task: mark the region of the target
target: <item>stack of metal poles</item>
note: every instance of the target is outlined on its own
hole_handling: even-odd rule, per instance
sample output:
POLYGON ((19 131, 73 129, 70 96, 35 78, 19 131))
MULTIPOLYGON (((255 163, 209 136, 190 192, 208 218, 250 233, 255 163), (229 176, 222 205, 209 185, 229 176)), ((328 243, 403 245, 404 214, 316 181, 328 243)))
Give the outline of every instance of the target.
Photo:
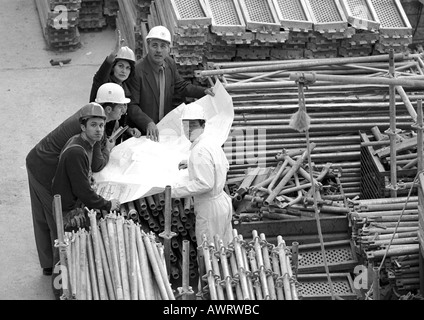
MULTIPOLYGON (((90 230, 81 229, 76 232, 66 233, 67 253, 68 269, 66 273, 68 285, 73 298, 77 300, 176 300, 168 278, 162 245, 153 233, 145 233, 140 226, 131 220, 126 219, 121 215, 111 213, 98 221, 96 212, 92 211, 88 214, 90 219, 90 230)), ((62 278, 66 275, 62 271, 62 278)))
MULTIPOLYGON (((195 231, 194 227, 195 223, 195 219, 192 196, 182 199, 172 199, 171 231, 176 234, 171 240, 170 254, 171 268, 171 277, 176 280, 182 277, 182 244, 184 240, 189 241, 190 262, 189 265, 190 268, 189 273, 190 278, 196 278, 198 275, 198 269, 195 231)), ((165 200, 164 193, 159 193, 153 195, 141 198, 127 203, 121 206, 121 213, 126 219, 130 219, 139 224, 144 232, 152 232, 156 234, 162 233, 165 229, 165 221, 164 212, 165 200)))
POLYGON ((385 259, 380 272, 380 279, 384 279, 390 283, 394 289, 402 292, 419 289, 419 269, 418 264, 419 250, 418 231, 419 233, 418 212, 418 197, 412 196, 413 197, 384 198, 380 199, 358 200, 354 201, 354 208, 350 215, 350 220, 352 223, 352 237, 360 253, 369 266, 380 265, 384 258, 385 259))
POLYGON ((222 240, 217 236, 211 241, 204 235, 202 243, 199 247, 202 252, 204 271, 202 278, 202 294, 204 299, 215 300, 299 300, 298 285, 291 264, 291 252, 282 237, 278 236, 278 245, 273 245, 267 241, 265 234, 258 234, 257 230, 252 231, 253 240, 249 242, 244 241, 242 236, 238 234, 237 230, 233 228, 233 241, 225 246, 222 240))

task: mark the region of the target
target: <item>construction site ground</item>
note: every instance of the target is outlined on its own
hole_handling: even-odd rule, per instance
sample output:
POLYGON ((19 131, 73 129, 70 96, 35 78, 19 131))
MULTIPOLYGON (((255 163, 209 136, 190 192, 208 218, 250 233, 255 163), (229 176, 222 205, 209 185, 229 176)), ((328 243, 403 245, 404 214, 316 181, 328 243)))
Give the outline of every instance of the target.
POLYGON ((81 48, 73 52, 54 52, 47 49, 34 0, 2 0, 0 14, 0 38, 2 42, 0 49, 0 94, 1 98, 0 117, 2 125, 0 127, 0 212, 0 300, 53 300, 54 296, 51 287, 50 277, 43 276, 36 251, 25 162, 25 157, 32 147, 50 131, 88 102, 93 75, 113 47, 115 38, 114 30, 107 28, 100 32, 81 33, 81 48), (67 66, 51 66, 50 59, 73 59, 67 66))

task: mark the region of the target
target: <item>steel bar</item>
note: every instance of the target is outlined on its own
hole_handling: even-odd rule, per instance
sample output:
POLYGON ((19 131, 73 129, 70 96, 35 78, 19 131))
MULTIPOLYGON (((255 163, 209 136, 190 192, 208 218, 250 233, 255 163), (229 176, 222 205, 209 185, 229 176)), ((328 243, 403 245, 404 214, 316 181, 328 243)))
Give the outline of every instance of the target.
MULTIPOLYGON (((148 260, 149 261, 152 268, 153 274, 156 280, 155 284, 156 283, 161 296, 163 300, 171 300, 169 296, 168 295, 168 290, 166 289, 164 279, 160 270, 160 265, 161 265, 160 261, 158 261, 156 254, 156 253, 153 248, 154 244, 152 244, 152 242, 149 236, 145 234, 144 233, 142 237, 143 239, 144 245, 146 249, 148 260)), ((168 276, 166 276, 166 281, 168 278, 168 276)))
POLYGON ((271 260, 269 254, 268 242, 266 241, 266 237, 264 233, 260 233, 260 239, 262 243, 262 254, 264 263, 265 271, 268 274, 267 279, 270 297, 271 300, 275 300, 277 299, 274 281, 273 277, 272 272, 271 260))
POLYGON ((212 265, 212 261, 210 252, 210 248, 208 242, 207 236, 204 233, 202 240, 203 255, 205 264, 205 270, 206 274, 205 274, 208 285, 210 297, 210 300, 218 300, 218 294, 215 279, 214 273, 212 265))
POLYGON ((216 251, 215 246, 213 242, 211 242, 209 246, 210 248, 210 255, 213 273, 215 280, 216 285, 217 299, 220 300, 225 300, 224 291, 222 285, 221 286, 222 281, 220 269, 216 255, 216 251))
POLYGON ((69 276, 69 271, 67 258, 66 254, 67 246, 70 244, 65 243, 65 234, 63 224, 63 216, 61 198, 60 194, 56 194, 53 198, 53 209, 54 217, 56 222, 56 226, 58 238, 59 255, 60 263, 60 268, 62 275, 62 287, 63 297, 65 300, 69 300, 72 298, 71 293, 69 282, 70 277, 69 276))
POLYGON ((240 239, 238 236, 238 233, 236 229, 233 229, 233 243, 235 256, 237 264, 237 268, 239 277, 244 300, 251 300, 251 298, 249 294, 250 292, 248 287, 246 269, 244 265, 244 261, 242 255, 240 239))
POLYGON ((116 286, 117 280, 115 280, 115 275, 112 256, 110 242, 109 243, 108 227, 107 222, 103 217, 99 222, 101 233, 102 242, 99 240, 100 247, 102 256, 102 264, 104 272, 107 287, 108 291, 108 295, 110 300, 117 300, 117 290, 116 286))
POLYGON ((164 285, 168 296, 168 300, 175 300, 175 297, 173 291, 169 282, 169 280, 166 268, 166 263, 163 256, 163 247, 162 245, 159 249, 159 245, 155 243, 154 237, 153 233, 152 235, 146 237, 150 238, 151 243, 151 247, 156 258, 157 264, 159 268, 160 275, 162 279, 164 285))
POLYGON ((122 283, 123 293, 124 300, 131 300, 130 287, 129 279, 128 274, 128 267, 129 263, 128 263, 125 243, 124 234, 124 218, 121 216, 117 216, 115 223, 116 223, 116 227, 117 233, 116 232, 118 243, 118 252, 120 265, 121 279, 122 283))
POLYGON ((222 270, 223 276, 223 280, 225 285, 226 293, 226 300, 235 300, 233 289, 232 276, 231 278, 230 269, 228 263, 227 250, 225 247, 222 239, 219 239, 219 235, 215 235, 214 238, 215 242, 218 242, 218 245, 219 259, 221 263, 222 270))
POLYGON ((91 232, 93 243, 94 258, 96 267, 97 281, 94 281, 94 283, 98 283, 99 296, 100 300, 107 300, 107 295, 106 288, 105 277, 103 269, 102 262, 100 247, 100 243, 101 239, 100 238, 98 225, 96 219, 97 215, 92 209, 88 214, 90 220, 91 232))
POLYGON ((279 257, 274 252, 274 250, 271 251, 272 269, 273 272, 277 277, 275 281, 275 287, 277 295, 277 300, 284 300, 284 295, 283 286, 280 269, 279 262, 279 257))
MULTIPOLYGON (((89 297, 88 300, 99 300, 100 300, 100 296, 98 284, 97 280, 96 267, 97 267, 95 262, 93 245, 92 240, 92 234, 88 233, 87 238, 87 246, 88 258, 87 262, 89 270, 88 276, 89 275, 88 279, 90 280, 90 289, 88 289, 88 294, 91 290, 91 299, 89 297)), ((103 290, 106 297, 107 297, 106 290, 104 286, 103 290)), ((108 300, 105 297, 104 300, 108 300)))
POLYGON ((155 296, 154 291, 153 278, 150 266, 149 265, 149 260, 145 246, 142 238, 143 236, 141 231, 138 226, 135 231, 136 231, 136 239, 137 247, 138 259, 140 266, 141 275, 143 287, 144 297, 145 295, 146 300, 153 300, 155 296))
POLYGON ((276 247, 280 261, 280 265, 284 290, 285 300, 292 300, 291 286, 290 284, 289 271, 287 266, 286 249, 285 242, 281 236, 277 236, 277 247, 276 247))
POLYGON ((118 247, 116 239, 117 239, 116 224, 116 219, 117 221, 116 215, 110 213, 107 217, 107 223, 109 239, 109 243, 111 250, 111 255, 114 275, 113 279, 115 283, 116 292, 116 296, 117 300, 124 300, 123 286, 122 283, 120 267, 119 260, 118 256, 120 255, 118 251, 118 247))
POLYGON ((256 280, 254 281, 254 285, 256 300, 263 300, 262 290, 260 277, 257 276, 259 272, 257 263, 256 258, 256 254, 254 250, 250 250, 248 254, 248 260, 249 260, 252 272, 256 277, 256 280))
POLYGON ((87 254, 87 235, 85 230, 83 229, 80 233, 80 259, 79 263, 80 275, 80 293, 78 299, 79 300, 87 300, 87 270, 86 266, 87 254))
POLYGON ((240 239, 241 255, 243 259, 244 267, 246 271, 247 282, 248 286, 249 294, 251 300, 255 300, 255 293, 253 283, 253 276, 251 270, 250 272, 249 262, 247 256, 247 252, 246 247, 248 247, 248 244, 243 240, 243 236, 242 235, 238 235, 239 239, 240 239))
POLYGON ((261 245, 260 238, 256 230, 252 230, 252 245, 254 249, 256 254, 255 258, 257 263, 257 267, 259 272, 259 276, 262 288, 262 295, 264 300, 269 300, 271 299, 271 295, 269 289, 267 280, 265 267, 263 258, 261 245))

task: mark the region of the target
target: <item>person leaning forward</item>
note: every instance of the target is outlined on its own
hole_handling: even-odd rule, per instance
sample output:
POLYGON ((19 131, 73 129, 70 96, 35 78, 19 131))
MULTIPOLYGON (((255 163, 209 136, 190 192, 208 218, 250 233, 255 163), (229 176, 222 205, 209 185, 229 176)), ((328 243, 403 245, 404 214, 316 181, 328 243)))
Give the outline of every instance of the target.
MULTIPOLYGON (((81 126, 79 122, 80 115, 95 102, 83 107, 63 122, 56 128, 48 134, 31 149, 26 158, 26 164, 31 205, 35 241, 40 264, 44 275, 51 275, 54 264, 54 243, 57 238, 57 234, 56 225, 52 211, 53 196, 52 191, 52 180, 55 174, 58 163, 60 153, 69 139, 75 135, 81 133, 81 126)), ((104 107, 107 118, 105 122, 119 120, 121 116, 123 105, 128 102, 124 95, 123 90, 118 84, 112 84, 112 91, 110 86, 101 86, 102 90, 98 90, 97 101, 102 101, 105 103, 99 103, 104 107), (111 103, 112 99, 121 103, 111 103), (113 94, 108 94, 111 90, 113 94), (109 88, 109 90, 103 90, 109 88)), ((114 142, 104 138, 104 140, 95 144, 93 148, 93 155, 91 167, 93 172, 99 172, 105 167, 109 160, 110 152, 114 146, 114 142)))
POLYGON ((179 94, 183 97, 201 98, 207 94, 214 95, 213 89, 195 85, 190 82, 182 78, 177 69, 175 61, 169 56, 170 48, 172 41, 170 32, 165 26, 157 26, 152 28, 146 38, 147 42, 148 53, 145 58, 137 62, 135 68, 135 76, 128 80, 127 84, 132 93, 132 100, 128 107, 128 124, 137 128, 150 139, 154 141, 159 141, 159 133, 156 124, 167 114, 174 109, 173 102, 174 94, 179 94), (164 75, 161 83, 161 71, 164 75))
POLYGON ((53 179, 52 190, 53 194, 61 196, 64 230, 68 232, 76 231, 80 228, 88 227, 86 216, 84 208, 104 210, 108 212, 119 210, 120 204, 117 199, 107 200, 96 193, 96 187, 92 175, 91 164, 94 145, 102 139, 104 135, 106 116, 104 109, 100 105, 92 104, 91 107, 84 110, 79 119, 82 132, 69 140, 60 154, 59 161, 55 175, 53 179))

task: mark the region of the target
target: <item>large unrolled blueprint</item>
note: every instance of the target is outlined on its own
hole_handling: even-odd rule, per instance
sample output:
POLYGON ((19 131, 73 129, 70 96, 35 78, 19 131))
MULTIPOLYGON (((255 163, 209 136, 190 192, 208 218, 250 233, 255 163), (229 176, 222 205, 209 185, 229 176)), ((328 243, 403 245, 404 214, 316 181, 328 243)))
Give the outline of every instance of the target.
MULTIPOLYGON (((97 193, 108 200, 117 199, 122 203, 133 201, 137 199, 162 192, 167 185, 171 186, 176 182, 181 182, 188 179, 188 170, 179 170, 178 166, 181 161, 189 158, 190 147, 191 143, 183 134, 181 117, 185 104, 182 104, 164 117, 157 126, 160 133, 160 142, 153 142, 145 137, 128 139, 114 148, 111 153, 109 163, 101 172, 93 174, 97 184, 97 193)), ((204 135, 211 135, 222 146, 228 138, 234 118, 234 111, 232 98, 218 80, 214 87, 215 97, 207 95, 195 102, 204 107, 206 118, 206 125, 204 135)))

